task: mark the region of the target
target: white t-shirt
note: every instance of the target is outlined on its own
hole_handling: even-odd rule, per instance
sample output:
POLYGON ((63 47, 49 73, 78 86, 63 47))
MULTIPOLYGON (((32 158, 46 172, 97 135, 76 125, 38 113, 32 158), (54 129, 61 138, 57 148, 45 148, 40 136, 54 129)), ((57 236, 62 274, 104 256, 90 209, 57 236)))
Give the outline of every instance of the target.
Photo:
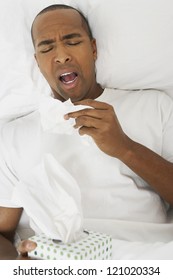
MULTIPOLYGON (((25 116, 2 125, 0 137, 1 147, 0 170, 0 206, 9 207, 22 207, 13 200, 13 194, 15 186, 31 168, 39 163, 42 154, 51 154, 75 179, 80 187, 83 212, 87 227, 98 223, 98 230, 100 230, 99 220, 103 224, 108 221, 113 225, 115 221, 122 221, 138 224, 144 223, 155 224, 165 223, 167 219, 167 205, 160 197, 148 184, 121 162, 117 159, 109 156, 100 151, 94 142, 90 137, 86 136, 81 137, 78 133, 70 134, 59 134, 48 131, 42 131, 41 118, 39 111, 36 111, 25 116)), ((120 123, 125 133, 133 140, 144 145, 169 161, 173 162, 173 147, 172 143, 173 135, 173 102, 166 94, 161 92, 152 90, 138 91, 127 91, 111 89, 105 89, 103 93, 97 100, 111 104, 114 108, 120 123)), ((114 225, 111 234, 116 230, 114 225)))

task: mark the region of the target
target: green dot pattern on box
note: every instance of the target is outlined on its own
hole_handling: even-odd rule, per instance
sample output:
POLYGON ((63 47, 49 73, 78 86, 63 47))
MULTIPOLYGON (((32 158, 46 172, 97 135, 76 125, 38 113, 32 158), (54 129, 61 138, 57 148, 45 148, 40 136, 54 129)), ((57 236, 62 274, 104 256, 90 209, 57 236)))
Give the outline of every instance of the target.
POLYGON ((87 231, 89 235, 79 241, 72 243, 67 243, 65 244, 61 242, 55 243, 52 239, 48 238, 43 234, 29 238, 37 243, 37 248, 29 255, 35 257, 42 259, 57 260, 63 260, 67 259, 76 260, 102 260, 111 259, 112 253, 112 239, 109 235, 97 232, 87 231))

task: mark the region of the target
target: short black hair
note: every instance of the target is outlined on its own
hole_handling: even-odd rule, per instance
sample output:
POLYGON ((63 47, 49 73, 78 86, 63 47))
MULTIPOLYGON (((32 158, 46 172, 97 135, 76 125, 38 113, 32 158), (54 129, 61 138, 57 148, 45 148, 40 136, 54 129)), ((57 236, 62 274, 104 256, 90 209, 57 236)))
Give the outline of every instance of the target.
POLYGON ((63 4, 53 4, 55 5, 51 5, 45 8, 38 13, 35 18, 32 24, 31 29, 31 34, 33 45, 34 45, 33 31, 33 27, 35 19, 40 15, 50 11, 61 9, 71 9, 77 11, 81 17, 86 27, 86 29, 90 39, 92 40, 93 38, 92 32, 89 24, 87 19, 82 12, 75 8, 71 6, 63 4))

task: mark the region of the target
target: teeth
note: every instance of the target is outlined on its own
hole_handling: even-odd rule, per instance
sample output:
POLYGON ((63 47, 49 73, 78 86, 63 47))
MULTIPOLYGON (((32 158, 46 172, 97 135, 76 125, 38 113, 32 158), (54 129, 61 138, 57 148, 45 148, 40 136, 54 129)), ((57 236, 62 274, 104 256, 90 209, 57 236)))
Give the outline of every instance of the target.
POLYGON ((65 72, 67 73, 63 73, 60 77, 61 82, 65 83, 63 84, 68 84, 72 83, 76 80, 77 76, 78 75, 74 72, 65 72))
POLYGON ((70 73, 65 73, 60 76, 63 77, 71 74, 73 72, 68 72, 70 73))
POLYGON ((67 82, 63 82, 66 84, 69 84, 73 82, 74 82, 75 79, 67 82))

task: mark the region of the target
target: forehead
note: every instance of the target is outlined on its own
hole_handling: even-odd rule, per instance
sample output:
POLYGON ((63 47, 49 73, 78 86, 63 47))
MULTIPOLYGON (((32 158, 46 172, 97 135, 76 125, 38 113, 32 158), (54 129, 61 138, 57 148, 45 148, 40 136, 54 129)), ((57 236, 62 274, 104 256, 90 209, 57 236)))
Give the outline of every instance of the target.
POLYGON ((56 9, 58 10, 49 11, 38 16, 36 18, 33 24, 33 35, 34 41, 38 39, 46 36, 50 34, 51 35, 58 32, 60 34, 66 32, 74 31, 75 30, 81 33, 86 33, 86 29, 85 25, 81 16, 76 10, 70 9, 56 9))

